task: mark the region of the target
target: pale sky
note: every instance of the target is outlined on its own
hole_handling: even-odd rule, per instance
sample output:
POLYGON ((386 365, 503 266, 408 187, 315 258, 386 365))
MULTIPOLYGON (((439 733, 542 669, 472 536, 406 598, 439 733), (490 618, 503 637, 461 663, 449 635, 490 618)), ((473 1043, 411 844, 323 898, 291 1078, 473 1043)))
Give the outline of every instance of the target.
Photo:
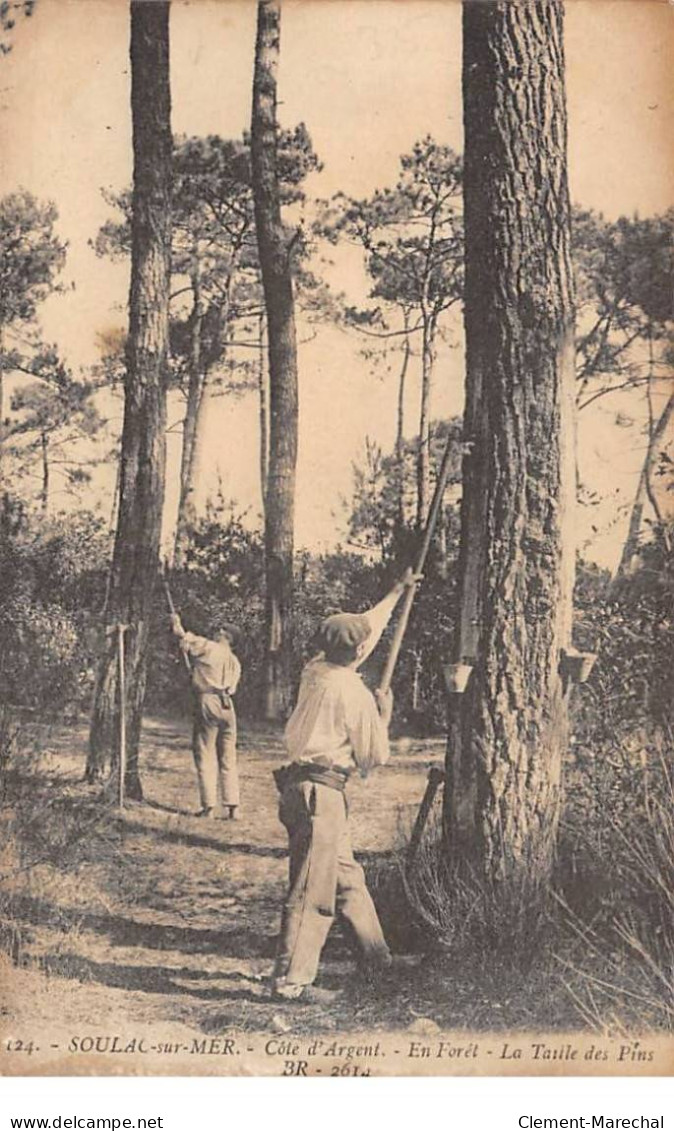
MULTIPOLYGON (((119 189, 131 181, 127 0, 40 0, 34 16, 16 28, 13 53, 0 61, 0 193, 21 186, 58 204, 60 233, 70 242, 65 277, 76 289, 45 304, 43 319, 47 339, 58 341, 74 367, 96 361, 98 333, 124 324, 128 268, 99 261, 87 244, 109 213, 100 195, 101 187, 119 189)), ((458 0, 286 0, 283 9, 280 115, 283 126, 305 120, 324 168, 306 187, 324 198, 338 189, 360 196, 394 181, 399 157, 426 133, 460 150, 462 145, 460 86, 461 16, 458 0)), ((568 0, 566 36, 570 173, 573 200, 613 218, 622 213, 656 214, 674 203, 672 75, 674 71, 673 7, 662 0, 568 0)), ((340 499, 350 493, 352 461, 362 454, 366 432, 389 448, 394 434, 396 377, 374 379, 352 335, 322 328, 315 339, 300 346, 301 421, 297 495, 297 543, 316 546, 333 543, 340 499)), ((173 132, 237 136, 249 125, 255 22, 254 0, 173 0, 171 20, 173 132)), ((628 502, 634 490, 644 447, 637 431, 618 428, 612 423, 624 404, 608 400, 580 423, 581 474, 592 486, 611 495, 611 508, 579 516, 579 537, 610 519, 616 501, 628 502)), ((212 489, 220 475, 225 493, 255 513, 259 510, 257 404, 253 394, 238 401, 223 397, 210 422, 213 444, 212 489)), ((442 352, 437 369, 434 415, 461 410, 463 379, 461 325, 456 323, 454 349, 442 352)), ((595 557, 606 563, 614 558, 622 530, 620 524, 594 546, 595 557)), ((169 441, 169 509, 174 506, 179 446, 175 438, 169 441)), ((344 259, 337 274, 345 289, 352 278, 356 298, 363 284, 357 265, 344 259)), ((413 432, 418 389, 412 386, 408 406, 409 433, 413 432)), ((639 416, 644 406, 629 404, 629 415, 639 416)))

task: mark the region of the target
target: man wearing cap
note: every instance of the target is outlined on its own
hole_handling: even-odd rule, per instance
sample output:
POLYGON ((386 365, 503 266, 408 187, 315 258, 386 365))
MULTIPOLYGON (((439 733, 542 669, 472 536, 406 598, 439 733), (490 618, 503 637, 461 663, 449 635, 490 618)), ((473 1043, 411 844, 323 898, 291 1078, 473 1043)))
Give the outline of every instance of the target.
POLYGON ((230 624, 221 621, 213 631, 213 639, 186 632, 178 615, 173 615, 172 628, 190 665, 193 697, 193 751, 197 774, 201 805, 200 817, 213 818, 217 804, 219 780, 224 814, 234 820, 238 818, 240 801, 236 743, 236 717, 232 697, 236 692, 241 673, 241 664, 232 649, 238 631, 230 624))
POLYGON ((349 832, 345 788, 349 776, 357 770, 365 777, 373 767, 384 764, 389 758, 388 728, 392 711, 392 694, 370 693, 356 670, 375 648, 401 594, 420 579, 409 570, 378 605, 363 614, 339 613, 324 620, 318 634, 319 653, 303 670, 297 704, 286 728, 286 741, 291 762, 274 773, 280 795, 279 816, 288 833, 290 886, 284 907, 273 982, 273 995, 281 1000, 322 1001, 332 995, 314 987, 321 952, 337 911, 349 923, 360 946, 362 964, 370 974, 390 966, 392 959, 361 867, 354 859, 349 832))

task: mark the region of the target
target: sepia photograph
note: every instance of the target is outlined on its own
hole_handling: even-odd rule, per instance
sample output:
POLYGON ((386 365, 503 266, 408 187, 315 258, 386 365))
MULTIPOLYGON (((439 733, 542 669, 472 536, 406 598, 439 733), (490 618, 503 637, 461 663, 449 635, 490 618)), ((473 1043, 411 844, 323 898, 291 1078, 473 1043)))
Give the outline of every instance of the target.
POLYGON ((0 0, 0 1072, 3 1076, 384 1077, 670 1077, 674 1072, 674 83, 674 4, 661 0, 0 0))

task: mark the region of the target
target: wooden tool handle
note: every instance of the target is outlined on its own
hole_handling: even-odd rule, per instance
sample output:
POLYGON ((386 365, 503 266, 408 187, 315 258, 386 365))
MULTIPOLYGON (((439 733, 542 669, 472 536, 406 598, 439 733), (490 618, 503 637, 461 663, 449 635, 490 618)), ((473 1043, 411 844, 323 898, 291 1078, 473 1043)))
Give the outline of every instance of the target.
POLYGON ((116 625, 118 645, 118 678, 119 708, 119 767, 118 800, 119 808, 124 809, 126 768, 127 759, 126 754, 126 692, 125 669, 124 636, 128 626, 122 624, 116 625))
MULTIPOLYGON (((449 468, 453 439, 450 435, 447 442, 438 476, 422 542, 415 566, 415 574, 422 574, 440 511, 449 468)), ((410 586, 406 591, 400 615, 396 624, 387 660, 383 670, 379 688, 380 692, 388 692, 395 667, 409 619, 416 591, 416 586, 410 586)))
MULTIPOLYGON (((177 615, 165 570, 165 566, 162 566, 161 573, 161 577, 171 617, 177 616, 177 615)), ((181 653, 186 670, 191 674, 191 666, 188 658, 184 651, 181 653)))
POLYGON ((429 769, 427 785, 415 822, 407 851, 406 864, 408 870, 412 866, 420 846, 423 834, 439 787, 445 780, 445 773, 441 768, 433 766, 429 769))
POLYGON ((162 564, 160 570, 161 579, 171 616, 175 616, 176 612, 166 573, 166 566, 162 564))

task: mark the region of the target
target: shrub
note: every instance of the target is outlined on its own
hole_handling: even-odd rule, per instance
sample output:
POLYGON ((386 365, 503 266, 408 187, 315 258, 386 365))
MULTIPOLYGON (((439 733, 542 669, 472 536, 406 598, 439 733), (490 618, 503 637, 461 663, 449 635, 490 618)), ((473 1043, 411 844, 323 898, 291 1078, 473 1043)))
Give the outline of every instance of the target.
POLYGON ((114 825, 112 811, 103 798, 92 794, 64 774, 50 770, 40 745, 5 705, 0 710, 0 947, 17 965, 22 961, 26 931, 26 909, 32 901, 39 912, 41 922, 48 918, 59 921, 58 885, 68 873, 72 873, 74 882, 80 864, 91 851, 94 837, 99 851, 102 838, 110 838, 114 825))
POLYGON ((410 906, 437 944, 454 957, 469 959, 473 964, 526 971, 545 954, 554 932, 554 907, 548 887, 523 865, 512 863, 498 878, 482 874, 475 868, 456 865, 441 846, 439 817, 436 825, 422 841, 412 867, 405 871, 405 886, 410 906))
POLYGON ((589 812, 581 790, 572 791, 567 806, 560 847, 560 864, 557 877, 559 906, 563 909, 565 926, 578 943, 580 958, 560 958, 576 1005, 585 1020, 600 1029, 622 1017, 622 1024, 634 1027, 670 1026, 674 1020, 674 790, 671 738, 655 738, 648 748, 614 747, 611 758, 605 757, 599 769, 597 796, 589 812))
POLYGON ((30 515, 21 505, 5 496, 0 509, 0 617, 4 626, 0 639, 0 700, 16 705, 49 711, 85 705, 91 692, 97 640, 104 595, 109 540, 103 522, 88 512, 61 515, 49 521, 30 515))
POLYGON ((674 650, 674 559, 670 546, 674 539, 664 531, 657 531, 654 539, 642 547, 640 566, 632 575, 612 581, 606 572, 583 563, 579 568, 575 597, 575 638, 580 648, 598 653, 598 659, 587 683, 582 688, 576 704, 574 725, 577 739, 591 745, 609 745, 638 729, 672 726, 671 661, 674 650))

